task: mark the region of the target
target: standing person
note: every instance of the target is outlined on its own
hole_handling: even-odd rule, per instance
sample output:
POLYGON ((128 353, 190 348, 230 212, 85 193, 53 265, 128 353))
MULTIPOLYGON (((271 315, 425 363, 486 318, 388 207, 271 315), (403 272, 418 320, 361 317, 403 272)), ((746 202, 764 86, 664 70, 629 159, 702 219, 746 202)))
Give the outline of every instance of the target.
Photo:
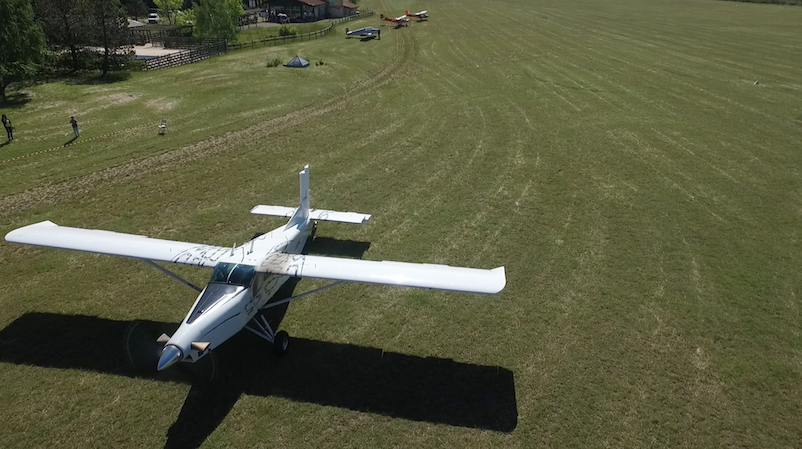
POLYGON ((78 123, 74 116, 71 116, 70 125, 71 123, 74 134, 75 138, 79 137, 78 123))
POLYGON ((5 114, 3 114, 1 120, 4 127, 7 133, 7 135, 8 141, 13 140, 13 127, 11 121, 10 121, 5 114))

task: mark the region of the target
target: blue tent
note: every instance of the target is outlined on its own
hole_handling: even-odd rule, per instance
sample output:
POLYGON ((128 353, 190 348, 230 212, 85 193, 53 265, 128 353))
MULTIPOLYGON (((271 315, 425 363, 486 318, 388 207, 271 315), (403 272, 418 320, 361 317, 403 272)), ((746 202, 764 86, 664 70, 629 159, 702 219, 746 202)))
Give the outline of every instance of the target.
POLYGON ((285 67, 302 68, 304 68, 309 66, 309 62, 301 57, 296 55, 293 59, 286 64, 285 63, 285 67))

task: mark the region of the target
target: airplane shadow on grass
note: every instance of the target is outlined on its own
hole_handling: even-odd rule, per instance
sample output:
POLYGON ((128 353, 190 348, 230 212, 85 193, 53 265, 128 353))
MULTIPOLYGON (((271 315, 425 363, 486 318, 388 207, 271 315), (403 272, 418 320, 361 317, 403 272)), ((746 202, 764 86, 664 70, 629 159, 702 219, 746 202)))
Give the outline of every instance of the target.
MULTIPOLYGON (((192 387, 175 422, 168 431, 166 448, 197 448, 211 434, 229 413, 241 395, 271 396, 405 419, 511 433, 516 427, 518 417, 513 373, 506 368, 460 363, 453 360, 385 352, 381 349, 291 337, 289 353, 281 358, 273 356, 269 343, 244 330, 214 351, 214 362, 209 355, 196 364, 181 363, 161 373, 154 370, 161 348, 154 340, 162 331, 171 334, 179 324, 148 321, 118 321, 89 316, 45 313, 26 313, 0 331, 0 362, 58 368, 88 370, 121 376, 190 383, 192 387), (203 381, 214 368, 217 374, 214 384, 203 381)), ((333 239, 316 238, 318 246, 309 248, 329 253, 345 249, 333 239)), ((276 329, 287 310, 286 305, 270 309, 266 316, 276 329)), ((276 295, 275 300, 291 296, 298 279, 291 279, 276 295)), ((359 257, 359 247, 350 254, 359 257)))

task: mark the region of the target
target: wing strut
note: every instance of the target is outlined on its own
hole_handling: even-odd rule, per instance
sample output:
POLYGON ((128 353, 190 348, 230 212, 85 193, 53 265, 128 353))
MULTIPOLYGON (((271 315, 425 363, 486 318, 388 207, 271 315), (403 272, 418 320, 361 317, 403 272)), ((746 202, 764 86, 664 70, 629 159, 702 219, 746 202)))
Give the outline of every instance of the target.
POLYGON ((290 298, 285 299, 272 303, 267 304, 263 309, 265 309, 285 304, 293 300, 316 293, 323 290, 345 283, 347 281, 338 281, 316 289, 294 296, 290 298))
POLYGON ((149 260, 141 259, 142 261, 160 271, 165 274, 190 287, 200 293, 203 290, 201 288, 195 285, 166 269, 149 260))

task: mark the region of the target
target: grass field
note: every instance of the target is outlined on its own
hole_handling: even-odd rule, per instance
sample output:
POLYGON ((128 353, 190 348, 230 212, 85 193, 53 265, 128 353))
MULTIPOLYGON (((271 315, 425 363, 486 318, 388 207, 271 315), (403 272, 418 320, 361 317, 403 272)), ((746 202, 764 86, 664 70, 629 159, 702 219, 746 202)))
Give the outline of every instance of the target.
MULTIPOLYGON (((279 36, 279 31, 280 27, 262 28, 252 27, 254 28, 247 27, 241 29, 237 36, 237 42, 245 42, 279 36)), ((298 34, 304 34, 324 29, 329 26, 331 20, 319 20, 321 21, 306 23, 298 23, 290 24, 289 26, 297 31, 298 34)))
MULTIPOLYGON (((344 40, 344 28, 379 24, 375 17, 340 25, 326 38, 285 46, 235 52, 199 63, 106 84, 52 83, 28 87, 10 114, 20 139, 0 148, 0 161, 55 147, 68 139, 70 114, 80 120, 86 142, 0 164, 0 232, 46 219, 62 224, 228 246, 283 222, 247 214, 254 204, 295 205, 298 170, 310 163, 312 206, 374 214, 367 227, 321 223, 318 248, 365 251, 362 257, 507 269, 507 289, 493 297, 348 284, 291 304, 280 324, 294 339, 288 356, 278 361, 257 337, 239 335, 217 351, 226 372, 215 389, 192 386, 182 377, 131 373, 122 355, 123 334, 132 319, 163 329, 180 322, 195 298, 194 292, 136 261, 1 243, 0 250, 0 441, 4 447, 799 447, 802 443, 802 328, 799 224, 802 213, 802 8, 706 0, 453 1, 436 2, 366 0, 360 4, 385 15, 428 8, 432 19, 397 30, 384 27, 381 41, 344 40), (265 61, 297 55, 327 64, 299 71, 265 67, 265 61), (164 137, 155 132, 163 116, 171 127, 164 137)), ((208 270, 170 266, 197 284, 206 282, 208 270)), ((294 286, 296 294, 323 284, 305 279, 294 286)))

